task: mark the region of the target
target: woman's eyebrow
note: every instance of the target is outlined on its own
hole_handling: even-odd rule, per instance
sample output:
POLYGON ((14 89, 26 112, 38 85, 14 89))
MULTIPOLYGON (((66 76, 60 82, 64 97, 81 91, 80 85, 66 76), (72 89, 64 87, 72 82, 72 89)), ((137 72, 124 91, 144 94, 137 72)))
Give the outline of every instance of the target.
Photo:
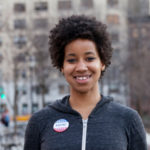
MULTIPOLYGON (((90 54, 95 55, 95 53, 91 51, 87 51, 89 52, 85 52, 85 55, 92 55, 90 54)), ((70 53, 66 54, 66 56, 75 56, 77 55, 73 53, 70 53)))
POLYGON ((89 54, 95 55, 95 53, 90 51, 89 52, 85 52, 85 55, 91 55, 89 54))
POLYGON ((74 53, 70 53, 65 56, 76 56, 74 53))

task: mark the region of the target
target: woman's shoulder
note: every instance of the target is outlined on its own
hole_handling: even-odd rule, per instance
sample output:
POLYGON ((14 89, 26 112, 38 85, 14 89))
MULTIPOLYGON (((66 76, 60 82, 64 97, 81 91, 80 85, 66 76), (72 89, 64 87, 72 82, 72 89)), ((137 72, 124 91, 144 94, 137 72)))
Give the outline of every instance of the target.
POLYGON ((119 103, 115 101, 112 101, 108 107, 110 108, 108 109, 111 113, 116 114, 116 115, 126 119, 128 118, 129 121, 131 118, 131 120, 138 117, 139 119, 139 115, 137 111, 130 107, 119 103))
POLYGON ((48 112, 47 108, 44 108, 32 114, 29 120, 29 123, 27 124, 34 124, 38 125, 38 123, 42 122, 45 118, 46 117, 45 114, 47 114, 47 110, 48 112))
MULTIPOLYGON (((52 107, 48 107, 50 106, 48 105, 43 108, 32 114, 31 118, 32 120, 36 120, 41 121, 39 120, 44 120, 48 117, 52 115, 54 113, 52 107)), ((51 104, 50 103, 50 105, 51 105, 51 104)))

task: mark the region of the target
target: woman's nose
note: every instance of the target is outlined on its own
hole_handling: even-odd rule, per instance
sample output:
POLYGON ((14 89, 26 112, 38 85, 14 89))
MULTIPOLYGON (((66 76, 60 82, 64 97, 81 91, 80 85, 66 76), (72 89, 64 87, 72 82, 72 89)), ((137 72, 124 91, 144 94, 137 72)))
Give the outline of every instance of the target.
POLYGON ((85 62, 81 61, 79 61, 76 65, 76 71, 86 71, 87 70, 87 66, 85 62))

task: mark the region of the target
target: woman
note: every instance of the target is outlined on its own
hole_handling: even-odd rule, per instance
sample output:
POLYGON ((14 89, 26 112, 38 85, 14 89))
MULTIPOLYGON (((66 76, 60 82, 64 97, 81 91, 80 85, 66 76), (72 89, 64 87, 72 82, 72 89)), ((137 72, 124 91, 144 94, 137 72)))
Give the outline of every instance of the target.
POLYGON ((94 19, 84 16, 72 16, 65 19, 61 19, 57 25, 51 30, 50 37, 50 53, 53 66, 57 67, 62 72, 70 87, 70 95, 66 96, 33 115, 29 122, 26 130, 24 150, 146 150, 146 143, 144 127, 140 118, 136 111, 121 105, 114 102, 112 98, 101 95, 99 91, 98 81, 110 63, 110 59, 112 55, 112 48, 106 30, 106 26, 94 19))

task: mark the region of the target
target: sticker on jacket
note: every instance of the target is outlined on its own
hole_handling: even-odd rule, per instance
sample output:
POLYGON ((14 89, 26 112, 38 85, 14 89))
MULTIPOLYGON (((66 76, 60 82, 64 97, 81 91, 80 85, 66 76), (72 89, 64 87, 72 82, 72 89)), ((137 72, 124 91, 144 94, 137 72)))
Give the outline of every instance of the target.
POLYGON ((63 132, 68 129, 69 125, 69 122, 65 119, 60 119, 56 121, 53 126, 54 131, 59 132, 63 132))

